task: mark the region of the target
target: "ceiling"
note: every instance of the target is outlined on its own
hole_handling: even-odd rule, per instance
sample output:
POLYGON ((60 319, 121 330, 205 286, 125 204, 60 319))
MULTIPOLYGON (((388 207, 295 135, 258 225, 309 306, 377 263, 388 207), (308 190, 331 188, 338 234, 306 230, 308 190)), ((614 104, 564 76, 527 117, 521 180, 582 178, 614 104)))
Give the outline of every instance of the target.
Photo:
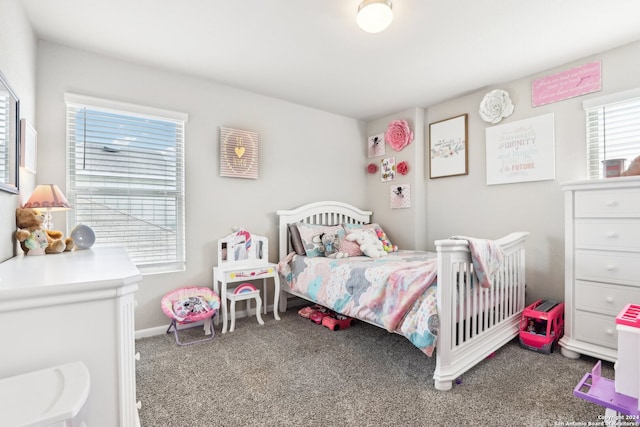
POLYGON ((367 34, 356 26, 355 17, 359 0, 21 0, 38 38, 130 61, 184 73, 279 99, 362 120, 368 120, 413 107, 427 107, 462 94, 536 73, 640 39, 640 0, 393 0, 394 20, 388 29, 379 34, 367 34))

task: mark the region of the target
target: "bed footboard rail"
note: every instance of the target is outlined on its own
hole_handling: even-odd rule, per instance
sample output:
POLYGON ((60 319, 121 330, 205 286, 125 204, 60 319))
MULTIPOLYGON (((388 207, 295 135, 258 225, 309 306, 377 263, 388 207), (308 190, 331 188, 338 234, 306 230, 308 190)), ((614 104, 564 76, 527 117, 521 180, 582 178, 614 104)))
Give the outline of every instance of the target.
POLYGON ((481 288, 474 273, 468 243, 463 240, 440 240, 435 242, 438 258, 438 277, 437 304, 440 325, 436 348, 437 356, 434 378, 436 389, 447 390, 451 388, 453 380, 482 360, 516 336, 521 315, 525 305, 525 244, 528 233, 518 231, 496 241, 501 246, 505 255, 503 264, 493 278, 493 285, 489 288, 481 288))

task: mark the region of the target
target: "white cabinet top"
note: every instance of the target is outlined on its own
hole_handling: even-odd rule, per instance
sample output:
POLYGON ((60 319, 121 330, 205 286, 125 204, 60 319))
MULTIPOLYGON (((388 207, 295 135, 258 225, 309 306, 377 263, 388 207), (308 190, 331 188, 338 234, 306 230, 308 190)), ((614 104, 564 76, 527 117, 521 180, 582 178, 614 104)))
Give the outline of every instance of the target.
POLYGON ((640 176, 628 176, 624 177, 619 177, 603 179, 592 179, 577 181, 562 183, 562 190, 583 190, 607 188, 608 189, 614 187, 620 188, 637 187, 640 185, 640 176))
POLYGON ((53 303, 52 297, 56 299, 56 303, 95 299, 127 294, 137 290, 137 283, 142 280, 142 275, 130 259, 123 248, 94 248, 56 254, 48 254, 40 256, 17 256, 0 264, 0 312, 15 310, 17 300, 21 307, 46 305, 48 298, 48 303, 53 303))

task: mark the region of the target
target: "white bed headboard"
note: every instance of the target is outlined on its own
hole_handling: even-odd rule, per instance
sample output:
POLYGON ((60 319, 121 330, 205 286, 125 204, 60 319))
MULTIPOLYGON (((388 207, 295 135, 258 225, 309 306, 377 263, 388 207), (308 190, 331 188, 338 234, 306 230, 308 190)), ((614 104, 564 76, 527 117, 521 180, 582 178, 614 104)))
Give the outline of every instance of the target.
POLYGON ((291 250, 291 246, 287 226, 291 223, 302 222, 310 224, 329 225, 337 225, 343 223, 354 223, 356 224, 369 223, 372 215, 372 211, 365 211, 346 203, 335 201, 321 201, 307 204, 291 210, 278 210, 277 214, 279 218, 279 260, 283 259, 291 250))

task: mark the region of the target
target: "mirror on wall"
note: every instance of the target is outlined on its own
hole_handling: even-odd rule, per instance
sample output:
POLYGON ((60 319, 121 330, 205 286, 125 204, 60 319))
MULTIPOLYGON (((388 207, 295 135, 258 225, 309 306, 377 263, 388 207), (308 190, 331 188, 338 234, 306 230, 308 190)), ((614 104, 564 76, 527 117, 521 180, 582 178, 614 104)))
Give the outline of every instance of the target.
POLYGON ((20 141, 19 130, 19 100, 17 96, 10 86, 4 75, 0 71, 0 190, 6 191, 12 193, 18 193, 19 188, 18 184, 19 174, 19 145, 20 141))

